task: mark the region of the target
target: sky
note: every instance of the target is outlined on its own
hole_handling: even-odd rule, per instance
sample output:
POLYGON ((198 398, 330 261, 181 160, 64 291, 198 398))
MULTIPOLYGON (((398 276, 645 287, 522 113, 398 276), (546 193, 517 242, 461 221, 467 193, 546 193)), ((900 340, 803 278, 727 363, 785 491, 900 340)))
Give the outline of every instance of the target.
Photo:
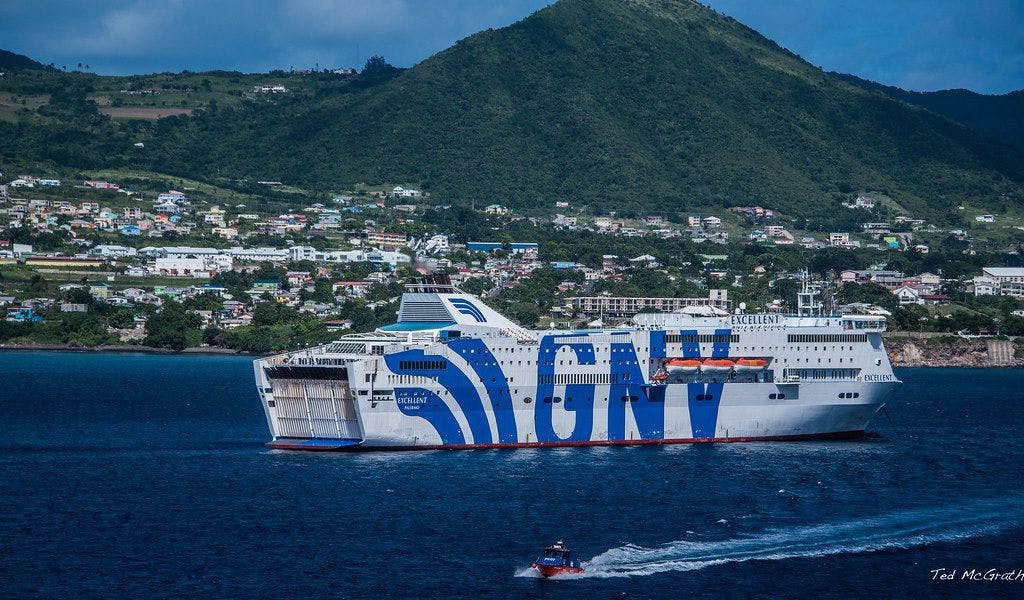
MULTIPOLYGON (((546 5, 552 0, 0 0, 0 47, 73 70, 81 62, 102 75, 216 69, 256 72, 292 68, 361 67, 369 56, 379 53, 398 66, 411 66, 478 30, 509 25, 546 5)), ((984 93, 1002 93, 1024 88, 1024 0, 705 0, 707 5, 753 28, 816 65, 914 91, 965 88, 984 93)))

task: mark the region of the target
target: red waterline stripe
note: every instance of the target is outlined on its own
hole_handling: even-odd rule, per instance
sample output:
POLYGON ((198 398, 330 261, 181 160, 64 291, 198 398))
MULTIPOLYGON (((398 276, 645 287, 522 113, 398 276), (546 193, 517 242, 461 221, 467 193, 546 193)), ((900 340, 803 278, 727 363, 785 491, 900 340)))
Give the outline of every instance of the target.
POLYGON ((657 440, 611 440, 503 443, 402 446, 373 446, 351 445, 346 446, 312 445, 282 441, 271 442, 266 444, 269 448, 287 450, 318 451, 364 451, 459 450, 534 448, 589 446, 623 446, 654 445, 775 441, 845 440, 881 437, 876 432, 853 431, 813 434, 804 434, 718 438, 684 438, 657 440))

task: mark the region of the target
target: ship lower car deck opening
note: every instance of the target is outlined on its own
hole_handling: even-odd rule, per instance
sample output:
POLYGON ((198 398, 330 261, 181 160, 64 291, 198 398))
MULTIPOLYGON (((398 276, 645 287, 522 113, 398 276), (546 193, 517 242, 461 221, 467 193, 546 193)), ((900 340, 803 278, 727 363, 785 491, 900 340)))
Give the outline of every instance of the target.
POLYGON ((361 435, 353 397, 347 381, 316 379, 272 379, 271 383, 276 412, 277 432, 280 437, 346 439, 360 439, 361 435))

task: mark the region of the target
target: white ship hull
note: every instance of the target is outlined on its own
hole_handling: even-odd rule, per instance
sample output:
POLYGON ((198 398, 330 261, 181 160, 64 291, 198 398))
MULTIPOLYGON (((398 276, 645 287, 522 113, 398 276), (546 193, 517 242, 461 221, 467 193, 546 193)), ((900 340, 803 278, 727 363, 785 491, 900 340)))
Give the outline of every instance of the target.
MULTIPOLYGON (((559 408, 551 409, 552 426, 557 438, 545 437, 535 425, 537 416, 535 410, 526 408, 514 411, 519 437, 513 442, 493 442, 494 434, 487 441, 475 442, 471 436, 463 444, 448 444, 425 422, 410 421, 405 414, 389 405, 383 410, 370 410, 363 421, 365 432, 361 446, 365 449, 401 448, 489 447, 598 445, 717 442, 851 438, 863 436, 869 422, 884 404, 884 398, 895 384, 863 391, 859 399, 839 400, 830 385, 803 386, 799 403, 786 400, 769 401, 766 397, 779 388, 771 384, 752 384, 751 388, 723 393, 711 426, 712 417, 693 415, 685 384, 666 387, 663 426, 642 433, 632 412, 633 405, 642 409, 643 399, 630 404, 625 411, 625 436, 609 435, 608 401, 598 401, 594 407, 592 428, 589 436, 573 435, 579 422, 575 412, 559 408)), ((278 440, 280 448, 292 445, 288 441, 278 440)), ((695 408, 697 412, 707 412, 698 404, 695 408)))
POLYGON ((321 348, 255 361, 256 377, 275 448, 325 450, 475 448, 744 441, 854 437, 863 435, 869 422, 900 383, 891 371, 876 318, 792 318, 775 315, 729 315, 704 318, 673 317, 627 329, 562 332, 529 332, 519 329, 472 296, 452 293, 406 295, 398 324, 371 334, 350 336, 321 348), (743 372, 670 373, 665 381, 656 380, 670 358, 711 358, 735 360, 768 357, 769 367, 743 372), (403 321, 401 315, 420 317, 420 321, 403 321), (435 314, 448 321, 424 321, 435 314))

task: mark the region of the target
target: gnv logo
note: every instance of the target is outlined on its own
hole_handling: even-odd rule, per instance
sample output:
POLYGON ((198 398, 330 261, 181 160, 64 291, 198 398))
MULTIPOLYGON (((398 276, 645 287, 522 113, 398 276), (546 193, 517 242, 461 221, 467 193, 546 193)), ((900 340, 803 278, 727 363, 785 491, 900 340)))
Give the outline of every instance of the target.
POLYGON ((471 316, 478 322, 486 322, 486 319, 478 307, 468 300, 464 299, 449 299, 449 302, 457 309, 459 313, 471 316))

